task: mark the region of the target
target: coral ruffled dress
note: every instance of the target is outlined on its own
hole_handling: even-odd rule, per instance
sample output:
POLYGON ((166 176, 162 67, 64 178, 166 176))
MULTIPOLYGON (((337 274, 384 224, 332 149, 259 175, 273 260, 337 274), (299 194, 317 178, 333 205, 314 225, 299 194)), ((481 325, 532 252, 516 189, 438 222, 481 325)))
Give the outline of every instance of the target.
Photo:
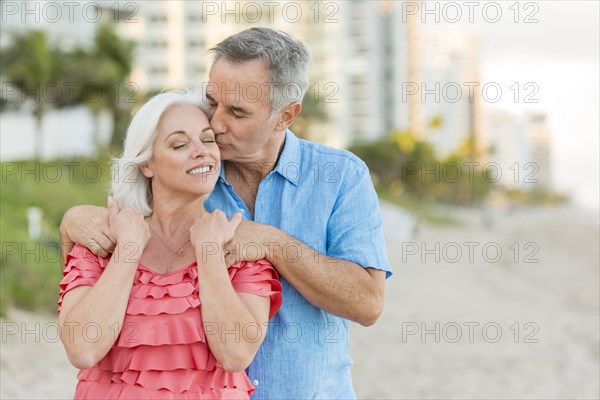
MULTIPOLYGON (((254 388, 244 371, 233 373, 225 371, 212 354, 208 346, 201 318, 197 276, 197 266, 195 262, 185 268, 166 274, 157 274, 139 263, 135 277, 122 329, 109 353, 94 367, 79 371, 75 399, 248 399, 254 388)), ((269 318, 275 314, 281 305, 281 287, 277 274, 271 265, 263 259, 255 262, 241 262, 228 269, 233 287, 238 292, 252 293, 261 296, 271 296, 269 318)), ((109 258, 99 258, 84 247, 76 245, 68 256, 63 280, 60 284, 59 311, 64 295, 73 288, 84 285, 93 286, 109 262, 109 258)), ((96 328, 90 326, 88 335, 93 339, 98 333, 96 328)), ((116 326, 114 331, 100 333, 115 335, 119 332, 116 326)))

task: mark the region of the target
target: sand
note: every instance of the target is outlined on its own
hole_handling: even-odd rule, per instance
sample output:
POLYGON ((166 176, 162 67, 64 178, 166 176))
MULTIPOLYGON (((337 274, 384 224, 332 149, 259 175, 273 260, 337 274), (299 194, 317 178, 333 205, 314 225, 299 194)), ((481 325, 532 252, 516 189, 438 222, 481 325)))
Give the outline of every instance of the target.
MULTIPOLYGON (((396 273, 387 281, 385 310, 376 325, 367 328, 356 325, 351 330, 351 353, 354 359, 353 374, 356 393, 359 398, 430 399, 436 398, 503 399, 596 399, 600 398, 599 337, 600 302, 599 297, 599 231, 597 218, 565 209, 539 209, 535 210, 508 210, 456 212, 466 223, 461 228, 422 227, 414 237, 404 236, 404 240, 386 228, 389 255, 396 273), (424 250, 435 249, 435 243, 439 243, 439 259, 424 250), (503 256, 498 259, 494 250, 500 248, 503 256), (462 257, 457 256, 456 248, 462 248, 462 257), (473 248, 473 258, 469 257, 469 248, 473 248)), ((384 205, 383 214, 390 220, 399 213, 384 205)))
MULTIPOLYGON (((474 399, 598 399, 600 395, 600 266, 598 217, 567 209, 465 210, 449 211, 464 222, 462 226, 439 227, 416 223, 415 219, 396 207, 382 204, 388 253, 396 274, 387 281, 385 308, 378 322, 368 329, 352 323, 350 335, 354 385, 358 398, 403 399, 465 398, 474 399)), ((48 399, 71 398, 76 384, 76 370, 70 365, 56 336, 56 324, 52 316, 42 316, 13 309, 2 323, 0 394, 1 399, 48 399)))

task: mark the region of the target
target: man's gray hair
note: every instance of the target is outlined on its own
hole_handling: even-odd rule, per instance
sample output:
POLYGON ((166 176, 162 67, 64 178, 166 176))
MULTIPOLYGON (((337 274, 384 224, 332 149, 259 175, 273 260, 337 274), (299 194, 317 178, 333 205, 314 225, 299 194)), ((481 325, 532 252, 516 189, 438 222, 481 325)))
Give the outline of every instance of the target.
POLYGON ((272 107, 272 114, 293 103, 301 103, 308 88, 308 75, 310 55, 306 46, 286 33, 267 28, 251 28, 238 33, 227 38, 208 51, 214 55, 213 66, 221 57, 232 63, 242 63, 261 58, 265 63, 270 76, 269 89, 269 101, 272 107))

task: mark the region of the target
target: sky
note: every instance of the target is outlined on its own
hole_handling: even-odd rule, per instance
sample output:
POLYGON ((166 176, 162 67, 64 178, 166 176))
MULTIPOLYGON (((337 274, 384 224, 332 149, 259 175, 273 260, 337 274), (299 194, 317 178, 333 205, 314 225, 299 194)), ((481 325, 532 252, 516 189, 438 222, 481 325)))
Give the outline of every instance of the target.
MULTIPOLYGON (((542 111, 547 113, 553 142, 552 156, 555 188, 570 192, 577 204, 597 211, 599 207, 599 157, 600 149, 599 102, 600 80, 599 51, 600 47, 599 16, 600 10, 598 1, 498 1, 487 9, 487 15, 482 11, 487 2, 479 2, 480 6, 473 9, 473 22, 469 21, 467 2, 456 2, 464 14, 458 23, 449 23, 455 17, 452 9, 447 7, 447 19, 443 18, 444 1, 440 3, 440 23, 428 16, 423 26, 424 30, 455 29, 475 33, 480 39, 481 82, 498 82, 505 92, 496 104, 485 104, 489 108, 500 108, 519 113, 529 111, 542 111), (522 89, 527 82, 534 82, 540 90, 532 97, 539 100, 537 104, 514 101, 513 92, 508 89, 516 81, 522 89), (496 18, 495 9, 501 9, 501 17, 496 18)), ((524 95, 532 91, 522 91, 520 95, 524 101, 524 95)))

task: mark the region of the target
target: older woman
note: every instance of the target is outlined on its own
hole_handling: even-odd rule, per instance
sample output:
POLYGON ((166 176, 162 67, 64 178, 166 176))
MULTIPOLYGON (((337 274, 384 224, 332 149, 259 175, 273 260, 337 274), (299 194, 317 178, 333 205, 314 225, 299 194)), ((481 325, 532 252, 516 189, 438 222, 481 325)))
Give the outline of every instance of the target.
POLYGON ((248 398, 254 388, 244 372, 265 337, 267 321, 281 306, 281 289, 276 272, 267 261, 243 262, 226 269, 222 247, 232 237, 242 217, 238 213, 229 219, 220 211, 206 213, 203 203, 219 178, 220 156, 213 132, 201 107, 201 95, 172 92, 156 95, 135 114, 127 133, 122 158, 114 160, 113 170, 112 195, 108 201, 110 229, 118 245, 111 257, 100 258, 78 244, 68 255, 60 292, 59 307, 62 342, 73 365, 80 369, 75 398, 248 398))

